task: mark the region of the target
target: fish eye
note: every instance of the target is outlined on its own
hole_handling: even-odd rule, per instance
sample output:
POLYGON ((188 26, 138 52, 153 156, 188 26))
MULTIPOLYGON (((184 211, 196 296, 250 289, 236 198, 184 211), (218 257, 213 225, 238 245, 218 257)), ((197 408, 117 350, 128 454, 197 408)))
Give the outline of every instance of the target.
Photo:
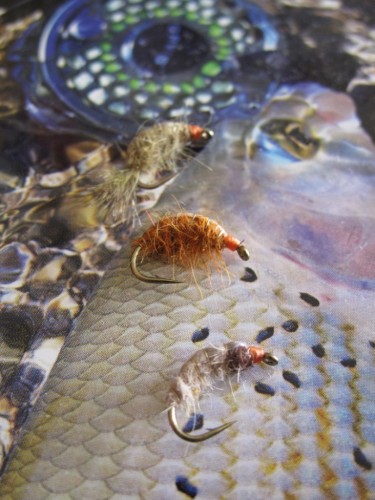
POLYGON ((276 155, 279 150, 279 155, 288 156, 292 159, 297 160, 306 160, 313 157, 316 153, 319 147, 320 142, 317 138, 313 137, 310 131, 298 120, 280 118, 270 120, 264 123, 260 127, 261 134, 259 137, 260 146, 276 155))

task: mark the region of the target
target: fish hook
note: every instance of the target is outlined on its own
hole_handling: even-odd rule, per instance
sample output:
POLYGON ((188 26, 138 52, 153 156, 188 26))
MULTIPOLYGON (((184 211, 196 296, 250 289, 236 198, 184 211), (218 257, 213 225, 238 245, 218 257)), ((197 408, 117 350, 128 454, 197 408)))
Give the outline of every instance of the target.
POLYGON ((137 185, 139 189, 151 190, 156 189, 167 183, 172 180, 172 179, 178 175, 178 173, 173 173, 173 174, 166 176, 165 176, 160 180, 150 184, 143 183, 142 181, 138 181, 137 185))
POLYGON ((174 432, 182 439, 186 441, 195 443, 204 441, 218 434, 226 429, 235 423, 235 421, 232 421, 212 429, 205 433, 198 435, 191 435, 181 430, 177 421, 176 415, 175 406, 171 406, 168 411, 168 419, 171 427, 174 432))
POLYGON ((132 272, 135 277, 141 281, 148 283, 170 284, 173 283, 181 283, 183 282, 172 279, 165 278, 161 278, 157 276, 152 276, 143 274, 138 268, 137 260, 139 253, 141 250, 141 246, 137 246, 134 250, 131 256, 130 267, 132 272))

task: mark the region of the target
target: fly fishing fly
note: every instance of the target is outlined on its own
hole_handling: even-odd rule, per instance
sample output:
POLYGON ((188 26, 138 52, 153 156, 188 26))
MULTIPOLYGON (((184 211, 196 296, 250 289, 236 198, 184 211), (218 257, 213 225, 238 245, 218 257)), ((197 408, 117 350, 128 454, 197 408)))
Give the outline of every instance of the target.
POLYGON ((278 365, 278 358, 258 346, 248 346, 245 342, 227 342, 222 347, 208 347, 200 350, 184 363, 177 377, 173 380, 167 397, 168 413, 169 422, 174 432, 181 438, 190 442, 201 442, 214 436, 231 426, 235 421, 228 422, 201 435, 191 435, 183 431, 178 424, 176 416, 176 408, 181 407, 185 408, 188 415, 195 410, 198 401, 206 389, 211 389, 215 380, 226 381, 233 375, 239 376, 240 372, 261 363, 272 366, 278 365))
POLYGON ((133 251, 131 259, 131 269, 134 275, 141 281, 153 283, 178 283, 178 281, 143 274, 138 268, 138 256, 142 260, 149 257, 161 258, 168 263, 177 264, 190 269, 201 268, 209 269, 209 263, 212 262, 215 268, 219 271, 225 267, 221 252, 226 248, 232 251, 236 251, 242 260, 249 260, 249 253, 245 246, 237 239, 229 234, 216 222, 204 216, 185 213, 163 217, 155 223, 140 237, 133 242, 133 251))
POLYGON ((136 206, 137 191, 141 189, 148 190, 156 189, 168 183, 181 171, 182 164, 202 150, 213 136, 213 132, 200 126, 177 122, 163 122, 143 129, 131 140, 125 152, 120 149, 121 159, 118 168, 107 166, 101 169, 95 174, 90 170, 81 180, 75 182, 75 188, 64 197, 58 211, 59 215, 68 220, 72 218, 78 212, 87 212, 86 217, 82 215, 83 225, 94 226, 101 224, 112 226, 123 222, 128 218, 129 210, 133 210, 136 206))

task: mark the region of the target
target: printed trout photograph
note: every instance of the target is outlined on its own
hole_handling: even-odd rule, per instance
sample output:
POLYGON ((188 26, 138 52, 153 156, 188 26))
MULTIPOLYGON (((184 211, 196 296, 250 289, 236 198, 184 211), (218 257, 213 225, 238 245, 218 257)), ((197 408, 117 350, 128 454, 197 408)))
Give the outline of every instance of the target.
POLYGON ((5 500, 64 499, 229 499, 372 499, 375 494, 375 5, 369 0, 16 0, 0 1, 0 497, 5 500))

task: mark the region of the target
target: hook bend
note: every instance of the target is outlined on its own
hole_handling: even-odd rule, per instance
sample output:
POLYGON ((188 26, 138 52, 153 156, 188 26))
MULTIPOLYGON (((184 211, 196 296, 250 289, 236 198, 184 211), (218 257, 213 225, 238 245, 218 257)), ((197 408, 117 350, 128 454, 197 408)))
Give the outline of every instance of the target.
POLYGON ((139 180, 137 184, 138 188, 146 190, 151 190, 156 189, 171 181, 172 179, 178 175, 178 173, 173 173, 173 174, 165 176, 160 180, 156 181, 155 183, 147 184, 139 180))
POLYGON ((235 423, 235 421, 229 422, 210 430, 205 433, 197 435, 192 435, 183 431, 180 427, 177 421, 176 415, 176 411, 175 406, 171 406, 168 411, 168 419, 171 427, 174 432, 182 439, 189 442, 195 443, 204 441, 220 433, 235 423))
POLYGON ((157 276, 153 276, 147 275, 141 272, 138 268, 138 262, 137 262, 139 254, 141 250, 141 246, 137 246, 132 253, 130 263, 130 267, 132 272, 135 277, 141 281, 148 283, 157 283, 162 284, 181 283, 183 282, 172 279, 165 278, 161 278, 157 276))

